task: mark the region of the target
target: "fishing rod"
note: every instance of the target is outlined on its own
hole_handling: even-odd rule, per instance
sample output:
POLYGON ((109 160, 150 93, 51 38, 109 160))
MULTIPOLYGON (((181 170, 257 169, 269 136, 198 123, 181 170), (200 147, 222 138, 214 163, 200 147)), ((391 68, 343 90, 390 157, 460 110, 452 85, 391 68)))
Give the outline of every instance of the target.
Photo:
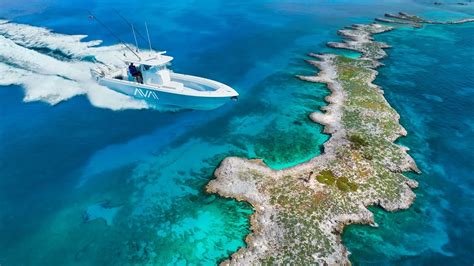
POLYGON ((147 24, 145 21, 145 25, 148 41, 150 51, 153 51, 150 37, 147 24))
POLYGON ((136 38, 135 33, 144 41, 148 43, 149 47, 150 50, 154 50, 152 48, 151 41, 148 29, 147 23, 145 21, 145 25, 147 37, 146 38, 137 30, 139 29, 135 29, 134 25, 117 10, 115 9, 111 9, 132 29, 133 33, 134 31, 134 37, 136 42, 136 38))
MULTIPOLYGON (((118 10, 114 9, 112 9, 128 26, 132 29, 134 28, 133 24, 122 15, 121 14, 118 10)), ((135 30, 136 34, 144 41, 147 41, 145 37, 136 29, 135 30)))
POLYGON ((123 41, 122 41, 120 37, 118 36, 108 27, 100 20, 95 16, 93 15, 91 11, 88 11, 89 15, 89 18, 94 20, 96 21, 104 28, 114 37, 123 45, 129 50, 140 60, 141 60, 140 56, 130 47, 123 41))

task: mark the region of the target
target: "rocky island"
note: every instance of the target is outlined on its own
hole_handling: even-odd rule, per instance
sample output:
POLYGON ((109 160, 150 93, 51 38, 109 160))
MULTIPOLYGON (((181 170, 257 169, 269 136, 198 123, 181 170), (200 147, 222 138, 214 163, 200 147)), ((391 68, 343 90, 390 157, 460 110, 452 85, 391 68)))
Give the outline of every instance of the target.
MULTIPOLYGON (((412 190, 419 184, 401 173, 408 171, 420 172, 414 161, 407 153, 407 148, 394 143, 398 138, 407 134, 405 130, 399 123, 399 115, 387 102, 381 89, 372 83, 378 73, 375 69, 383 64, 378 61, 387 55, 384 50, 389 45, 374 40, 373 35, 407 26, 419 27, 427 23, 436 24, 440 23, 404 13, 390 14, 374 23, 353 25, 338 32, 344 41, 327 43, 329 47, 353 50, 361 54, 357 59, 334 54, 309 54, 313 59, 307 62, 320 69, 316 76, 298 76, 301 80, 326 84, 331 93, 325 100, 329 103, 321 110, 310 114, 310 119, 325 126, 324 132, 332 136, 324 145, 324 153, 307 162, 288 169, 278 171, 270 169, 260 160, 250 160, 234 157, 224 159, 215 172, 215 178, 206 187, 207 192, 248 202, 253 206, 255 212, 251 217, 251 234, 246 237, 247 246, 239 250, 222 263, 236 265, 261 264, 350 264, 347 250, 341 242, 341 234, 345 225, 357 223, 376 226, 372 214, 366 207, 376 205, 390 212, 408 208, 416 197, 412 190)), ((473 21, 469 19, 444 23, 453 24, 473 21)))

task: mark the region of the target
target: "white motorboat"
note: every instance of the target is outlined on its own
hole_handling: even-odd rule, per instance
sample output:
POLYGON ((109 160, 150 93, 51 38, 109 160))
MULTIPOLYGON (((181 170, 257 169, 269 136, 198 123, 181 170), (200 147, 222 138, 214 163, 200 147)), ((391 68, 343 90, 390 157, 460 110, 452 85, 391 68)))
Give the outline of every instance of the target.
POLYGON ((234 89, 222 83, 212 80, 200 77, 175 73, 168 69, 167 67, 173 59, 173 57, 165 55, 166 52, 151 52, 145 53, 134 53, 134 57, 123 57, 124 64, 123 68, 115 68, 104 65, 99 65, 96 69, 91 69, 91 73, 94 79, 100 84, 120 93, 124 94, 137 99, 144 100, 149 104, 156 106, 163 106, 178 107, 182 108, 207 110, 216 108, 232 100, 236 100, 239 94, 234 89), (127 66, 132 63, 135 65, 138 71, 142 73, 143 81, 139 83, 136 78, 132 76, 127 66))

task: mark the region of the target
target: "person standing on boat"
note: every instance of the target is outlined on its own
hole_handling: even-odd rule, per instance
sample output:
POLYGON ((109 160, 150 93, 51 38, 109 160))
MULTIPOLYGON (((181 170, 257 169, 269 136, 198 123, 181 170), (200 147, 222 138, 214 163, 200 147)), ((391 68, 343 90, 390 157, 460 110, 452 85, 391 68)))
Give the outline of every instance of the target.
POLYGON ((135 77, 136 81, 139 83, 143 84, 143 77, 141 72, 137 70, 137 69, 133 63, 130 63, 129 67, 129 71, 132 76, 135 77))

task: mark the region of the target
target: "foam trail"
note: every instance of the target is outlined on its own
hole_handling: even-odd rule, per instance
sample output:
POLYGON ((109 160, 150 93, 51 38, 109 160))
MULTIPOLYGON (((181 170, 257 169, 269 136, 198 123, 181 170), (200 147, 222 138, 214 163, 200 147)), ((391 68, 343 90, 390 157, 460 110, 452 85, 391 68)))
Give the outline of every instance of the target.
POLYGON ((48 29, 28 25, 12 23, 0 23, 0 34, 7 38, 24 47, 37 48, 48 48, 52 50, 62 51, 66 55, 73 57, 83 57, 89 55, 88 52, 89 48, 99 45, 102 42, 98 40, 86 42, 81 41, 88 36, 84 35, 67 35, 55 33, 48 29))
POLYGON ((125 49, 119 45, 98 47, 101 41, 94 41, 82 42, 86 35, 66 35, 52 32, 48 29, 26 25, 0 20, 0 74, 0 86, 17 85, 22 86, 25 91, 24 102, 43 101, 53 105, 71 98, 77 95, 86 95, 92 105, 113 110, 128 109, 138 109, 149 108, 146 103, 118 93, 101 86, 91 80, 90 69, 94 67, 94 60, 115 66, 124 66, 120 59, 125 49))

